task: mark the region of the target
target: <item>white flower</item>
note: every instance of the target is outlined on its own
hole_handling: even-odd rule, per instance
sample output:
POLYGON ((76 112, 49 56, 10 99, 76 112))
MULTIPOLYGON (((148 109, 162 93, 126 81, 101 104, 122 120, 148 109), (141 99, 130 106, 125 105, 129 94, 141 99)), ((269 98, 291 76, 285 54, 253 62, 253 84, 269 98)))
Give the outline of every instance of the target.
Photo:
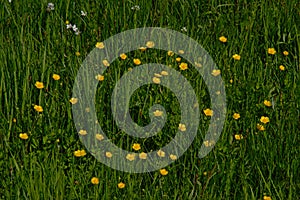
POLYGON ((12 0, 8 0, 10 4, 12 1, 12 0))
POLYGON ((75 35, 79 35, 81 33, 78 29, 75 33, 75 35))
POLYGON ((140 9, 139 5, 136 5, 130 8, 133 10, 140 10, 140 9))
POLYGON ((66 25, 67 29, 69 29, 73 28, 72 24, 68 24, 66 25))
POLYGON ((72 28, 74 32, 77 32, 78 31, 78 27, 77 29, 76 25, 72 25, 74 26, 72 28))
POLYGON ((186 27, 182 27, 181 30, 181 31, 186 32, 187 32, 187 28, 186 27))
POLYGON ((87 12, 81 11, 81 16, 86 16, 87 14, 87 12))
POLYGON ((48 3, 47 8, 49 10, 54 10, 54 4, 52 3, 48 3))

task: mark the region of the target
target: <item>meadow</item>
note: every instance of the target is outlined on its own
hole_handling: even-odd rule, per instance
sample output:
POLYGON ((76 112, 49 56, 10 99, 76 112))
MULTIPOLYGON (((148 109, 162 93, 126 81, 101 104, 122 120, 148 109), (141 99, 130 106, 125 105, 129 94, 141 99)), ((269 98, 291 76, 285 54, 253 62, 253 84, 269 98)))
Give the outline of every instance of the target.
MULTIPOLYGON (((240 199, 289 200, 300 199, 300 53, 300 2, 296 0, 225 0, 199 0, 195 1, 175 0, 152 1, 142 0, 102 1, 90 0, 41 1, 35 0, 1 0, 0 9, 0 199, 187 199, 240 199), (99 162, 85 147, 80 140, 86 132, 76 130, 71 107, 78 102, 72 95, 73 85, 79 69, 88 54, 95 48, 103 48, 103 41, 123 31, 142 27, 159 27, 171 29, 187 35, 203 46, 219 68, 212 76, 221 76, 225 85, 227 114, 222 133, 213 150, 205 157, 200 159, 197 154, 202 144, 209 145, 203 139, 211 118, 209 93, 203 80, 193 67, 194 63, 185 61, 178 52, 168 52, 145 46, 121 56, 108 66, 106 72, 94 78, 99 79, 95 106, 99 123, 111 141, 120 148, 139 153, 156 150, 170 142, 175 135, 180 119, 180 106, 171 90, 156 84, 149 84, 138 89, 132 96, 129 103, 132 118, 139 126, 145 126, 150 122, 149 109, 153 104, 160 104, 165 108, 168 118, 164 128, 154 137, 145 139, 129 136, 117 126, 111 111, 111 95, 116 84, 123 75, 144 63, 159 63, 169 66, 182 74, 192 85, 199 101, 200 119, 197 136, 186 152, 181 157, 169 156, 174 162, 163 169, 145 173, 131 173, 115 170, 99 162)), ((115 157, 107 152, 106 157, 115 157)), ((102 140, 102 134, 96 138, 102 140)))

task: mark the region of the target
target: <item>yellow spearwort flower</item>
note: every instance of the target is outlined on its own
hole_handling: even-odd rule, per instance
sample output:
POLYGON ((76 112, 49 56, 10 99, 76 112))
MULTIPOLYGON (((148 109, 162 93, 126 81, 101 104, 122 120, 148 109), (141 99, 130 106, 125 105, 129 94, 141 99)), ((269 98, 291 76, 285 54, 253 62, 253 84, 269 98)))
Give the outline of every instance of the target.
POLYGON ((60 78, 61 77, 57 74, 53 74, 52 78, 55 80, 59 80, 60 78))
POLYGON ((158 156, 161 157, 165 157, 165 152, 161 150, 158 150, 157 153, 158 156))
POLYGON ((263 115, 260 119, 261 122, 265 124, 269 122, 270 122, 269 118, 264 116, 263 115))
POLYGON ((153 115, 157 117, 162 116, 163 112, 159 110, 155 110, 157 111, 153 112, 155 114, 153 115))
POLYGON ((97 79, 99 81, 103 81, 104 80, 104 76, 99 74, 94 78, 97 79))
POLYGON ((36 105, 34 105, 34 109, 38 112, 43 112, 43 110, 42 106, 36 105))
POLYGON ((263 200, 272 200, 270 196, 263 196, 263 200))
POLYGON ((28 137, 27 133, 20 133, 19 136, 21 139, 26 140, 28 139, 28 137))
POLYGON ((236 113, 234 113, 233 116, 233 118, 237 120, 238 119, 240 118, 240 114, 236 113))
POLYGON ((181 57, 177 57, 176 60, 178 62, 182 61, 181 60, 181 57))
POLYGON ((240 140, 243 139, 243 135, 241 134, 235 134, 235 138, 236 140, 240 140))
POLYGON ((289 52, 287 51, 283 51, 283 55, 288 56, 289 54, 289 52))
POLYGON ((80 52, 76 51, 78 52, 75 52, 76 57, 77 56, 80 56, 81 55, 80 52))
POLYGON ((103 49, 105 47, 103 42, 97 42, 95 46, 97 47, 95 48, 103 49))
POLYGON ((157 73, 154 73, 154 76, 159 78, 163 76, 162 75, 157 73))
POLYGON ((41 82, 37 81, 35 84, 35 86, 39 89, 45 88, 44 87, 44 86, 43 82, 41 82))
POLYGON ((95 185, 99 184, 99 179, 95 177, 94 176, 91 180, 91 183, 95 185))
POLYGON ((168 72, 166 71, 161 71, 161 75, 166 76, 168 75, 168 72))
POLYGON ((184 54, 184 50, 179 50, 178 53, 180 54, 184 54))
POLYGON ((168 171, 165 169, 160 169, 160 174, 164 176, 168 174, 168 171))
POLYGON ((78 101, 78 99, 73 97, 68 101, 72 104, 76 104, 78 101))
POLYGON ((171 160, 176 160, 177 158, 177 156, 173 154, 169 154, 171 155, 169 156, 171 160))
POLYGON ((237 54, 235 54, 231 57, 235 60, 240 60, 241 58, 241 56, 237 54))
POLYGON ((136 65, 140 65, 141 63, 140 59, 136 58, 137 59, 133 59, 134 64, 136 65))
POLYGON ((152 80, 155 84, 160 84, 161 80, 160 82, 160 78, 156 77, 153 77, 152 80))
POLYGON ((74 152, 74 156, 78 157, 82 157, 86 155, 86 151, 84 150, 78 150, 74 152))
POLYGON ((263 125, 259 124, 256 125, 258 126, 256 126, 259 131, 264 131, 265 129, 263 125))
POLYGON ((127 154, 126 157, 127 160, 132 161, 135 159, 135 154, 134 153, 132 154, 127 154))
POLYGON ((216 76, 220 75, 221 71, 219 70, 214 69, 211 74, 214 76, 216 76))
POLYGON ((108 61, 109 60, 104 59, 102 62, 104 66, 109 67, 110 65, 108 61))
POLYGON ((118 184, 118 188, 123 189, 125 187, 125 183, 121 182, 119 183, 118 184))
POLYGON ((276 55, 276 50, 273 48, 268 48, 268 54, 274 55, 275 53, 276 55))
POLYGON ((111 158, 112 157, 112 153, 110 152, 106 152, 105 155, 106 157, 111 158))
POLYGON ((149 48, 153 48, 155 44, 154 43, 153 41, 148 41, 146 44, 147 47, 149 48))
POLYGON ((172 51, 168 51, 167 54, 169 56, 173 56, 174 54, 174 52, 172 51))
POLYGON ((95 135, 96 139, 100 141, 104 139, 104 136, 101 134, 97 134, 95 135))
POLYGON ((188 69, 188 64, 183 62, 179 65, 180 70, 184 70, 188 69))
POLYGON ((221 36, 220 38, 219 36, 219 41, 220 41, 224 43, 228 42, 227 41, 227 38, 225 36, 221 36))
POLYGON ((146 159, 147 158, 147 154, 143 152, 139 154, 139 158, 142 159, 146 159))
POLYGON ((120 53, 120 57, 123 61, 124 60, 127 58, 127 55, 123 53, 121 55, 120 53))
POLYGON ((139 50, 143 52, 146 51, 147 48, 145 47, 140 47, 139 50))
POLYGON ((83 136, 86 135, 87 135, 87 131, 85 130, 81 130, 80 129, 79 134, 83 136))
POLYGON ((213 114, 213 110, 212 110, 208 108, 204 110, 203 111, 206 116, 212 116, 213 114))
POLYGON ((133 149, 137 151, 141 149, 141 148, 139 143, 134 143, 132 147, 133 149))
POLYGON ((271 101, 265 100, 263 101, 265 102, 263 102, 265 106, 269 107, 273 106, 272 105, 271 101))
POLYGON ((180 122, 178 129, 183 132, 186 131, 186 127, 185 124, 181 124, 180 122))
POLYGON ((283 71, 285 70, 285 67, 282 65, 280 65, 279 68, 282 72, 283 71))

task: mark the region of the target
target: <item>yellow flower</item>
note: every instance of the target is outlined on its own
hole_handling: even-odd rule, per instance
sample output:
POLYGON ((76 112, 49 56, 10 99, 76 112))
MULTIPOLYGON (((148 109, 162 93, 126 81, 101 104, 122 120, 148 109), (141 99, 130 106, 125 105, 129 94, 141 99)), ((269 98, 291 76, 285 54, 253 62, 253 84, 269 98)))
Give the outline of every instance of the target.
POLYGON ((269 122, 270 122, 269 118, 264 116, 263 115, 260 119, 261 122, 265 124, 269 122))
POLYGON ((98 81, 103 81, 104 80, 104 76, 99 74, 95 77, 98 81))
POLYGON ((234 113, 233 116, 233 118, 237 120, 238 119, 240 118, 240 114, 236 113, 234 113))
POLYGON ((35 86, 39 89, 40 89, 44 88, 44 84, 41 82, 37 81, 35 84, 35 86))
POLYGON ((268 48, 268 54, 274 55, 275 53, 276 55, 276 50, 273 48, 268 48))
POLYGON ((140 144, 136 143, 134 143, 132 147, 133 149, 137 151, 141 149, 140 144))
POLYGON ((207 172, 203 172, 203 175, 206 176, 207 174, 207 172))
POLYGON ((73 97, 68 101, 72 104, 76 104, 78 101, 78 99, 73 97))
POLYGON ((289 54, 289 52, 288 51, 284 51, 283 54, 283 55, 288 56, 289 54))
POLYGON ((74 152, 74 156, 78 157, 82 157, 86 155, 86 151, 84 150, 78 150, 74 152))
POLYGON ((171 155, 169 156, 171 160, 176 160, 177 158, 177 156, 173 154, 169 154, 171 155))
POLYGON ((109 67, 110 65, 108 61, 109 60, 104 59, 102 62, 104 66, 109 67))
POLYGON ((165 152, 161 150, 158 150, 157 153, 158 156, 161 157, 165 157, 165 152))
POLYGON ((66 19, 65 24, 69 25, 67 24, 69 24, 71 23, 67 20, 66 19))
POLYGON ((213 110, 212 110, 208 108, 204 110, 203 111, 206 116, 212 116, 213 114, 213 110))
POLYGON ((166 76, 168 75, 168 72, 166 71, 161 71, 161 75, 166 76))
POLYGON ((195 66, 200 68, 201 66, 202 68, 202 64, 197 62, 193 63, 195 64, 195 66))
POLYGON ((264 101, 264 105, 268 107, 271 107, 272 105, 271 101, 265 100, 264 101))
POLYGON ((169 56, 173 56, 174 54, 174 52, 172 51, 168 51, 167 54, 169 56))
POLYGON ((52 78, 55 80, 59 80, 60 78, 61 77, 57 74, 53 74, 52 78))
POLYGON ((111 158, 112 157, 112 153, 111 152, 107 152, 105 153, 106 157, 111 158))
POLYGON ((232 83, 233 83, 233 79, 230 79, 229 82, 232 83))
POLYGON ((272 200, 270 196, 265 196, 264 195, 263 200, 272 200))
POLYGON ((181 124, 180 122, 178 129, 183 132, 186 131, 186 127, 185 124, 181 124))
POLYGON ((182 61, 181 60, 181 57, 177 57, 176 60, 178 62, 182 61))
POLYGON ((159 78, 163 76, 162 75, 157 73, 154 73, 154 76, 159 78))
POLYGON ((214 69, 212 72, 213 77, 214 76, 216 76, 220 75, 221 71, 219 70, 214 69))
POLYGON ((97 134, 95 135, 96 139, 100 141, 104 139, 104 136, 101 134, 97 134))
POLYGON ((153 115, 157 117, 162 116, 163 112, 159 110, 155 110, 157 111, 153 112, 155 114, 153 115))
POLYGON ((132 71, 132 68, 130 67, 129 66, 128 71, 132 71))
POLYGON ((105 47, 103 42, 97 42, 95 46, 97 47, 95 48, 103 49, 105 47))
POLYGON ((143 52, 144 50, 145 52, 147 48, 145 47, 140 47, 139 50, 143 52))
POLYGON ((258 126, 256 126, 259 131, 264 131, 265 129, 263 125, 259 124, 256 125, 258 126))
POLYGON ((142 159, 146 159, 147 158, 147 154, 143 152, 139 154, 139 158, 142 159))
POLYGON ((241 134, 235 134, 235 138, 236 140, 240 140, 243 139, 243 135, 241 134))
POLYGON ((280 65, 279 68, 282 72, 283 71, 285 70, 285 67, 282 65, 280 65))
POLYGON ((178 53, 180 54, 184 54, 184 50, 179 50, 178 53))
POLYGON ((227 38, 225 36, 221 36, 220 38, 219 36, 219 41, 220 41, 224 43, 228 42, 227 41, 227 38))
POLYGON ((43 110, 42 106, 36 105, 34 105, 34 109, 38 112, 43 112, 43 110))
POLYGON ((91 183, 95 185, 99 184, 99 179, 95 177, 94 176, 91 180, 91 183))
POLYGON ((120 57, 123 61, 124 60, 127 58, 127 55, 123 53, 121 55, 120 53, 120 57))
POLYGON ((149 48, 153 48, 154 46, 154 42, 152 41, 148 41, 146 44, 147 47, 149 48))
POLYGON ((28 137, 27 133, 20 133, 19 136, 21 139, 26 140, 28 139, 28 137))
POLYGON ((188 64, 183 62, 179 65, 180 70, 184 70, 188 69, 188 64))
POLYGON ((16 121, 16 117, 15 119, 14 117, 12 121, 15 123, 16 123, 17 119, 16 121))
POLYGON ((80 52, 76 51, 78 52, 75 52, 76 57, 77 56, 80 56, 81 55, 80 52))
POLYGON ((118 188, 123 189, 125 187, 125 183, 121 182, 119 183, 118 184, 118 188))
POLYGON ((136 65, 140 65, 141 63, 140 59, 136 58, 137 59, 133 59, 134 64, 136 65))
POLYGON ((231 57, 235 60, 240 60, 241 58, 241 56, 237 54, 235 54, 231 57))
POLYGON ((165 169, 160 169, 160 174, 164 176, 168 174, 168 171, 165 169))
POLYGON ((132 154, 127 154, 126 157, 127 160, 132 161, 135 159, 135 154, 134 153, 132 154))
POLYGON ((153 77, 152 81, 156 84, 160 84, 161 81, 160 80, 158 77, 153 77))
POLYGON ((87 131, 85 130, 81 130, 80 129, 79 134, 83 136, 86 135, 87 135, 87 131))

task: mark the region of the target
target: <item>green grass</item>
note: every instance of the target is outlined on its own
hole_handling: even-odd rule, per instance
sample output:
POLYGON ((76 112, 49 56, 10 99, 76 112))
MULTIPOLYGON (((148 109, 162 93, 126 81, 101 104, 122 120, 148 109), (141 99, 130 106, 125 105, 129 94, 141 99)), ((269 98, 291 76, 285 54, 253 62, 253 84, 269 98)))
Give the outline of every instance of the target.
MULTIPOLYGON (((56 9, 47 13, 47 1, 27 0, 10 2, 2 0, 0 10, 0 199, 261 199, 265 196, 270 196, 274 199, 300 199, 300 131, 300 61, 300 3, 296 0, 272 1, 220 0, 198 1, 171 0, 159 1, 53 1, 56 9), (220 70, 226 88, 227 104, 227 117, 222 134, 214 149, 203 160, 197 157, 209 120, 201 111, 210 106, 209 97, 204 83, 191 67, 182 73, 190 82, 198 96, 199 108, 201 112, 198 136, 185 154, 166 168, 169 173, 163 177, 159 171, 140 174, 132 174, 114 170, 100 163, 90 154, 79 158, 74 156, 74 151, 86 148, 80 141, 72 119, 72 106, 69 101, 77 72, 84 59, 99 41, 103 41, 116 34, 126 30, 145 26, 169 28, 180 32, 184 26, 188 32, 182 32, 200 43, 213 58, 220 70), (262 116, 268 116, 271 121, 265 127, 266 131, 258 131, 256 126, 262 116), (79 27, 81 34, 76 36, 72 30, 66 30, 66 19, 79 27), (35 81, 42 81, 46 87, 40 90, 35 87, 35 81), (34 104, 43 106, 44 111, 40 114, 33 109, 34 104), (270 55, 266 52, 271 46, 278 52, 274 55, 270 55), (91 177, 99 177, 99 185, 91 184, 91 177), (29 137, 26 141, 19 138, 19 133, 27 133, 29 137), (263 103, 265 99, 273 102, 273 107, 266 107, 263 103), (221 43, 218 38, 223 35, 228 38, 227 43, 221 43), (235 54, 241 54, 241 61, 236 61, 231 57, 235 54), (61 78, 58 82, 51 78, 54 73, 59 74, 61 78), (231 117, 235 113, 239 113, 242 117, 236 121, 231 117), (122 190, 117 187, 118 182, 123 182, 127 185, 122 190), (235 140, 234 134, 243 134, 243 140, 235 140), (87 11, 87 17, 80 16, 80 10, 87 11), (131 10, 133 5, 139 5, 141 10, 131 10), (289 51, 289 56, 283 56, 283 51, 289 51), (279 70, 280 65, 286 66, 284 71, 279 70), (74 52, 80 52, 81 56, 76 56, 74 52)), ((148 109, 155 103, 161 103, 170 115, 163 131, 149 140, 130 137, 116 126, 110 111, 110 95, 116 82, 130 67, 134 69, 133 58, 138 57, 145 63, 152 62, 172 65, 178 71, 178 64, 164 52, 152 49, 145 52, 136 51, 129 53, 127 59, 115 61, 104 74, 105 80, 99 84, 97 94, 105 93, 96 105, 96 109, 105 108, 106 112, 96 112, 102 127, 115 144, 129 151, 133 143, 140 142, 143 151, 155 150, 169 142, 173 137, 179 121, 180 111, 176 98, 169 89, 154 85, 148 85, 141 88, 131 97, 130 108, 134 121, 140 125, 145 125, 149 123, 148 109)))

